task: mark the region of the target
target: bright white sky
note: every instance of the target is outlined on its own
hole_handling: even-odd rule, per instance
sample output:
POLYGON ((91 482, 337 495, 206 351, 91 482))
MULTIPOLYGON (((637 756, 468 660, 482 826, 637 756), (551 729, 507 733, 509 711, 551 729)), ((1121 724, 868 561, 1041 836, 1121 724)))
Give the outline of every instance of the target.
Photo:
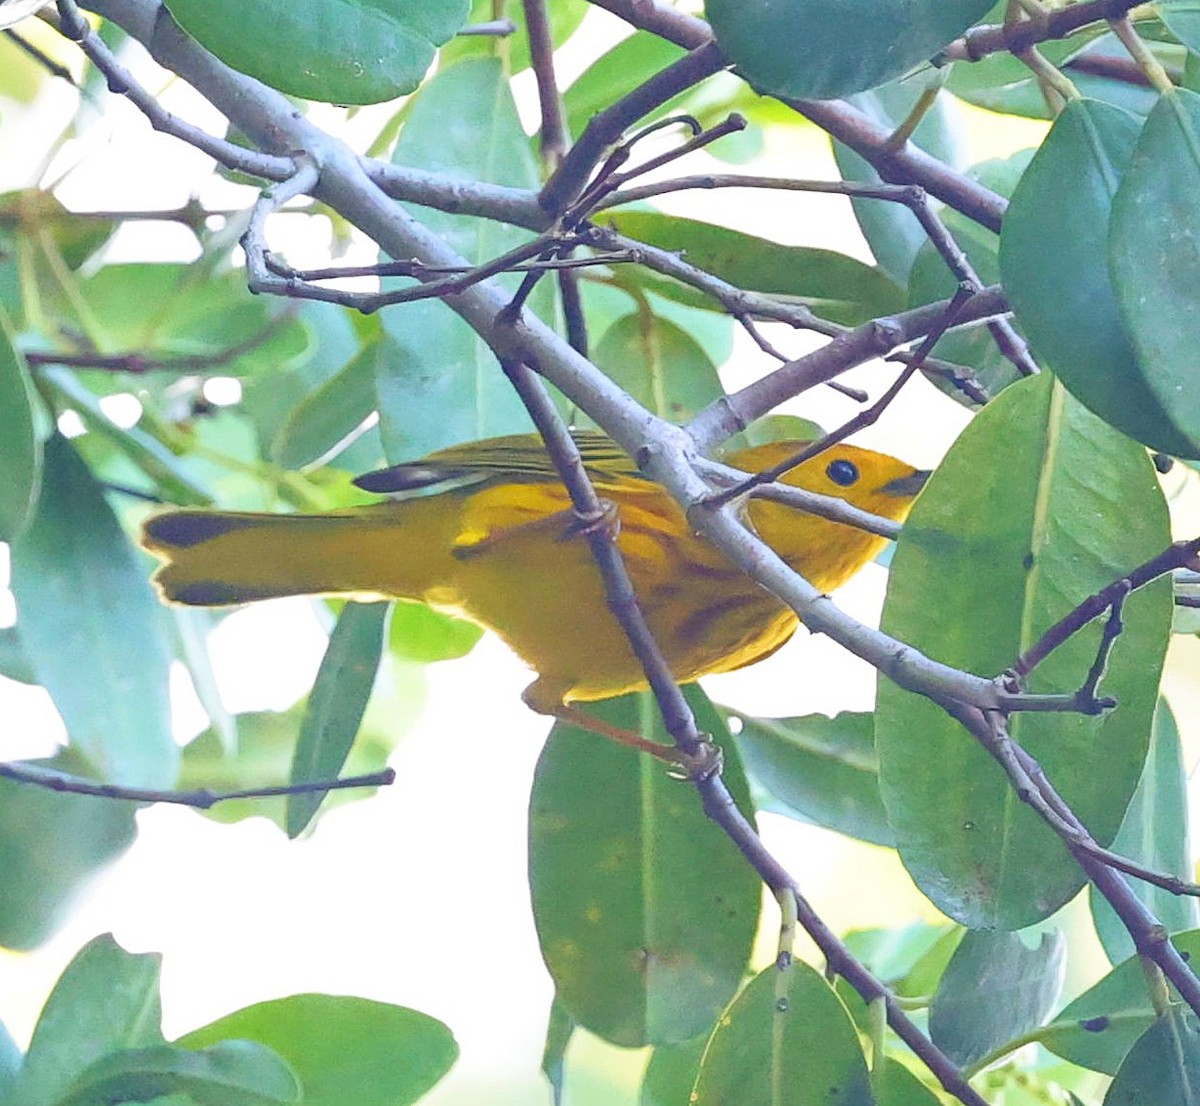
MULTIPOLYGON (((138 842, 93 888, 60 935, 33 954, 0 953, 0 1017, 23 1044, 53 980, 82 943, 108 930, 129 950, 164 952, 165 1031, 173 1036, 250 1002, 306 990, 352 993, 413 1006, 448 1022, 464 1050, 452 1077, 427 1100, 433 1106, 484 1101, 493 1106, 549 1101, 538 1068, 551 987, 542 970, 528 906, 525 865, 526 805, 531 773, 547 724, 519 703, 529 675, 495 640, 484 640, 470 658, 429 668, 428 707, 393 758, 398 783, 372 800, 337 808, 306 840, 291 842, 264 820, 221 827, 187 810, 166 806, 142 812, 138 842)), ((127 209, 182 204, 205 177, 206 161, 174 141, 154 135, 128 104, 105 102, 115 124, 58 157, 50 178, 79 162, 58 193, 70 207, 127 209)), ((770 816, 762 818, 765 836, 837 930, 931 915, 891 853, 770 816)), ((306 600, 284 600, 249 608, 224 622, 213 645, 226 705, 235 710, 285 707, 309 687, 324 645, 324 635, 306 600)), ((802 632, 787 648, 757 667, 709 681, 712 696, 752 712, 785 714, 870 708, 874 681, 867 665, 802 632)), ((717 210, 713 194, 674 198, 671 210, 717 218, 755 233, 792 225, 796 241, 858 252, 863 248, 847 204, 837 199, 767 193, 717 210)), ((965 421, 963 410, 916 381, 909 397, 860 440, 926 466, 934 465, 965 421)), ((0 104, 0 140, 30 156, 0 163, 0 189, 27 186, 46 137, 73 108, 71 90, 48 84, 33 111, 0 104)), ((62 737, 62 727, 43 693, 0 679, 6 759, 43 753, 62 737)), ((777 144, 760 170, 811 177, 835 175, 822 143, 803 131, 777 144)), ((127 233, 112 253, 122 259, 173 259, 195 255, 189 235, 158 224, 127 233)), ((972 113, 976 156, 997 156, 1036 142, 1040 127, 972 113)), ((576 1105, 622 1103, 642 1060, 629 1053, 622 1063, 572 1100, 576 1105)), ((839 602, 859 619, 876 620, 886 575, 873 565, 839 594, 839 602)), ((167 88, 167 106, 215 130, 221 121, 182 85, 149 74, 150 88, 167 88)), ((832 426, 849 413, 847 401, 830 394, 805 397, 797 412, 832 426)), ((748 379, 766 368, 756 347, 740 339, 727 371, 730 382, 748 379)), ((327 244, 318 225, 292 250, 299 264, 322 261, 327 244)), ((203 723, 183 679, 177 695, 181 738, 203 723)), ((209 182, 203 196, 212 207, 246 204, 247 191, 209 182)), ((1196 718, 1196 685, 1178 674, 1168 686, 1196 718)), ((608 16, 593 11, 590 33, 578 36, 594 51, 607 35, 608 16)), ((1189 638, 1174 659, 1175 672, 1197 671, 1196 641, 1189 638)), ((13 620, 11 595, 0 590, 0 625, 13 620)), ((878 371, 865 367, 854 382, 878 390, 878 371)), ((804 336, 774 336, 784 348, 800 350, 804 336)), ((370 134, 368 112, 354 130, 370 134)), ((584 1041, 578 1054, 600 1049, 584 1041)), ((703 171, 698 158, 685 171, 703 171)))

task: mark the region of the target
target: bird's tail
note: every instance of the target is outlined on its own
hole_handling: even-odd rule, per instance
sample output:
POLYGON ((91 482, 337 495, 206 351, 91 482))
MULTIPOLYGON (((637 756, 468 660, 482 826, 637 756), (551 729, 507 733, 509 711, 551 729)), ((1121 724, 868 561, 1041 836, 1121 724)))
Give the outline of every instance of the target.
POLYGON ((382 504, 314 515, 298 515, 187 510, 166 512, 145 521, 141 543, 164 562, 153 579, 164 599, 187 605, 218 606, 289 595, 316 594, 346 594, 362 598, 403 597, 421 599, 446 570, 439 562, 448 555, 448 543, 409 516, 425 500, 407 504, 382 504))

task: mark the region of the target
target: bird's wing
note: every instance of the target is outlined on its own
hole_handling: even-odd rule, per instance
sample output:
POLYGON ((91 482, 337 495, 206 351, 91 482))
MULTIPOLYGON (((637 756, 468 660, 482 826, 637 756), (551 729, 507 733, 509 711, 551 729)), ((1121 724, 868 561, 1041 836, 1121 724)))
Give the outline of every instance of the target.
MULTIPOLYGON (((400 464, 359 477, 354 483, 365 490, 383 494, 428 494, 485 483, 535 483, 558 477, 539 436, 531 435, 514 435, 454 446, 431 454, 421 460, 400 464)), ((616 480, 640 478, 640 473, 630 458, 606 436, 595 432, 575 431, 573 435, 589 475, 600 485, 616 480)))

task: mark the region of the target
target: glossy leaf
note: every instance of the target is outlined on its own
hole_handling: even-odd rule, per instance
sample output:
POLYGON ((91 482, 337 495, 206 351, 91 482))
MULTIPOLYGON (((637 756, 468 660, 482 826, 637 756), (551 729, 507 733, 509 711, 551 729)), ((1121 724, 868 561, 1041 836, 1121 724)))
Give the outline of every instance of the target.
MULTIPOLYGON (((714 224, 648 211, 613 211, 597 220, 632 238, 671 252, 685 252, 687 262, 746 290, 782 296, 810 307, 820 316, 852 326, 876 316, 898 310, 904 300, 900 289, 883 273, 849 256, 829 250, 788 246, 714 224)), ((686 303, 721 309, 716 301, 685 286, 664 283, 655 287, 663 294, 673 294, 686 303)))
POLYGON ((779 1088, 786 1088, 787 1106, 867 1106, 874 1101, 869 1089, 867 1069, 857 1034, 842 1004, 828 983, 810 965, 796 960, 781 995, 775 968, 760 973, 746 986, 723 1015, 707 1047, 691 1102, 696 1106, 725 1106, 736 1101, 740 1106, 770 1106, 781 1101, 779 1088))
POLYGON ((436 1019, 409 1008, 356 997, 318 994, 298 994, 245 1007, 188 1034, 175 1043, 190 1049, 210 1047, 232 1038, 256 1042, 282 1057, 300 1078, 305 1106, 406 1106, 420 1098, 442 1078, 456 1060, 459 1049, 449 1029, 436 1019))
POLYGON ((37 684, 37 678, 21 644, 19 633, 16 626, 0 627, 0 675, 25 684, 37 684))
MULTIPOLYGON (((0 946, 19 949, 33 948, 47 939, 64 920, 82 885, 96 872, 123 852, 132 842, 136 834, 133 805, 50 790, 32 784, 0 779, 0 871, 6 873, 0 887, 0 946)), ((87 774, 86 766, 68 749, 51 759, 31 762, 36 767, 78 776, 87 774)))
POLYGON ((1195 0, 1161 0, 1156 6, 1156 13, 1173 35, 1192 53, 1200 53, 1200 4, 1195 0))
MULTIPOLYGON (((1043 1044, 1060 1056, 1078 1065, 1109 1074, 1115 1074, 1123 1059, 1140 1036, 1157 1020, 1146 986, 1144 970, 1138 958, 1131 957, 1074 1000, 1056 1016, 1040 1037, 1043 1044)), ((1173 935, 1171 941, 1181 953, 1195 963, 1200 954, 1200 929, 1173 935)))
POLYGON ((59 978, 40 1015, 19 1077, 19 1106, 51 1106, 60 1102, 75 1080, 94 1063, 122 1050, 148 1048, 162 1044, 159 984, 161 958, 156 954, 129 954, 108 934, 94 939, 78 952, 59 978))
POLYGON ((743 725, 734 738, 749 775, 781 803, 786 811, 807 821, 876 844, 890 846, 895 843, 879 793, 878 762, 874 745, 874 716, 869 713, 844 713, 832 718, 822 715, 777 719, 757 718, 722 708, 723 712, 738 718, 743 725))
POLYGON ((1181 1006, 1174 1006, 1158 1019, 1135 1043, 1118 1070, 1104 1100, 1104 1106, 1143 1106, 1150 1103, 1178 1106, 1200 1106, 1200 1023, 1193 1012, 1181 1006))
MULTIPOLYGON (((1150 869, 1188 879, 1191 866, 1187 810, 1187 779, 1180 746, 1180 735, 1167 700, 1160 700, 1155 714, 1148 757, 1139 784, 1111 847, 1116 853, 1150 869)), ((1129 881, 1131 890, 1171 933, 1193 929, 1199 921, 1195 897, 1174 894, 1137 879, 1129 881)), ((1101 942, 1111 962, 1117 964, 1135 952, 1131 936, 1106 901, 1089 887, 1092 913, 1101 942)))
POLYGON ((887 1056, 882 1076, 875 1088, 875 1106, 940 1106, 941 1099, 918 1079, 909 1068, 891 1056, 887 1056))
MULTIPOLYGON (((292 785, 334 780, 342 769, 358 731, 376 677, 386 636, 389 602, 364 603, 347 602, 332 632, 311 693, 297 742, 289 781, 292 785)), ((326 791, 296 793, 288 796, 286 823, 288 835, 294 838, 306 828, 326 795, 326 791)))
MULTIPOLYGON (((376 383, 381 435, 389 461, 412 459, 453 444, 533 429, 530 420, 490 350, 445 303, 428 300, 391 308, 382 318, 391 349, 381 359, 376 383)), ((425 84, 395 147, 394 163, 446 173, 453 177, 527 188, 538 187, 538 173, 501 67, 493 58, 460 62, 425 84)), ((420 207, 412 214, 472 264, 486 261, 529 240, 529 233, 500 223, 466 219, 420 207)), ((530 306, 546 317, 552 313, 552 289, 546 281, 533 295, 530 306)), ((500 285, 515 290, 518 283, 505 278, 500 285)))
MULTIPOLYGON (((919 498, 896 547, 882 623, 885 631, 951 665, 986 675, 1004 671, 1052 625, 1090 595, 1162 551, 1170 541, 1165 505, 1146 453, 1075 402, 1047 373, 1011 386, 979 414, 956 443, 919 498)), ((875 723, 883 798, 907 868, 941 910, 972 928, 1020 928, 1047 917, 1080 889, 1085 879, 1056 836, 1022 803, 996 763, 940 707, 881 678, 875 723)), ((1162 579, 1130 596, 1101 693, 1115 697, 1118 708, 1101 716, 1023 713, 1012 718, 1012 735, 1040 761, 1054 786, 1100 841, 1112 841, 1142 771, 1170 621, 1171 590, 1162 579), (1104 749, 1104 772, 1095 772, 1096 749, 1104 749)), ((1033 692, 1072 692, 1081 685, 1096 656, 1102 630, 1099 619, 1049 655, 1027 682, 1033 692)))
POLYGON ((373 104, 414 91, 433 59, 435 48, 452 36, 466 20, 469 0, 260 0, 250 7, 228 0, 169 0, 169 10, 186 32, 228 65, 290 95, 339 104, 373 104))
POLYGON ((825 100, 873 88, 897 77, 928 59, 968 28, 992 6, 992 0, 844 0, 833 7, 818 0, 786 0, 768 5, 749 5, 736 0, 707 0, 705 10, 720 45, 747 79, 765 93, 825 100))
POLYGON ((1143 379, 1189 448, 1181 453, 1192 458, 1200 457, 1200 382, 1195 371, 1194 353, 1200 341, 1200 307, 1194 293, 1200 281, 1200 212, 1194 200, 1200 188, 1200 94, 1179 90, 1162 98, 1145 122, 1130 164, 1114 197, 1109 235, 1109 258, 1118 306, 1130 335, 1143 379))
POLYGON ((612 380, 627 391, 640 403, 661 417, 676 423, 686 422, 724 394, 715 364, 690 334, 665 319, 647 312, 627 315, 613 323, 593 350, 593 360, 612 380))
POLYGON ((23 360, 14 347, 4 316, 0 312, 0 470, 5 474, 0 486, 0 541, 12 542, 21 534, 34 511, 41 479, 42 443, 35 429, 34 414, 35 394, 23 360))
POLYGON ((44 482, 37 515, 13 550, 13 589, 18 605, 20 634, 24 651, 62 716, 71 740, 106 781, 159 788, 173 782, 179 754, 171 735, 167 689, 169 659, 158 602, 152 592, 143 560, 135 553, 92 476, 69 443, 55 435, 46 446, 44 482))
POLYGON ((1078 400, 1113 426, 1148 445, 1173 454, 1195 457, 1199 447, 1175 426, 1169 409, 1152 390, 1133 350, 1108 271, 1106 236, 1114 195, 1129 164, 1142 122, 1123 110, 1095 101, 1075 100, 1062 112, 1016 188, 1002 228, 1000 258, 1003 283, 1017 317, 1036 351, 1078 400))
MULTIPOLYGON (((561 723, 556 725, 538 763, 530 815, 530 885, 540 944, 562 1005, 580 1025, 624 1047, 684 1041, 709 1028, 744 976, 759 911, 759 883, 751 868, 725 835, 706 818, 693 791, 672 780, 658 761, 561 723)), ((607 723, 666 741, 649 694, 635 694, 587 707, 607 723)), ((749 809, 745 784, 732 749, 726 743, 725 779, 743 811, 749 809)), ((697 688, 687 690, 702 729, 720 735, 721 722, 697 688)))
POLYGON ((959 1066, 965 1067, 980 1060, 1002 1046, 1040 1026, 1054 1007, 1063 984, 1067 944, 1060 933, 1043 933, 1037 946, 1029 949, 1017 934, 972 930, 963 936, 941 979, 930 1010, 930 1033, 935 1043, 959 1066))

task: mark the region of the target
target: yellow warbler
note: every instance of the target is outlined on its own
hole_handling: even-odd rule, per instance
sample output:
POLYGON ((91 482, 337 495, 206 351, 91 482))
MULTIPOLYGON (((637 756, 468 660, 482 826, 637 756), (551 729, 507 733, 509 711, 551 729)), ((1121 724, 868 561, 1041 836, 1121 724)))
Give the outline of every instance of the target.
MULTIPOLYGON (((143 545, 165 561, 154 579, 164 598, 187 605, 225 605, 295 593, 418 599, 494 630, 538 673, 524 700, 541 713, 561 714, 567 702, 605 698, 647 686, 642 670, 606 601, 601 578, 571 513, 571 503, 538 438, 513 436, 459 446, 361 478, 362 487, 394 494, 380 503, 309 515, 180 510, 158 514, 145 523, 143 545)), ((799 625, 795 614, 691 530, 680 507, 659 485, 644 478, 626 455, 599 434, 579 434, 585 465, 601 496, 615 504, 619 515, 618 543, 648 622, 678 682, 751 664, 778 649, 799 625)), ((886 541, 865 531, 767 500, 753 499, 746 508, 752 527, 795 569, 823 592, 837 588, 878 553, 886 541)), ((894 457, 840 444, 787 473, 784 482, 846 500, 860 508, 896 521, 903 520, 926 475, 894 457)), ((746 471, 760 471, 797 452, 803 442, 780 441, 733 452, 724 460, 746 471)))

